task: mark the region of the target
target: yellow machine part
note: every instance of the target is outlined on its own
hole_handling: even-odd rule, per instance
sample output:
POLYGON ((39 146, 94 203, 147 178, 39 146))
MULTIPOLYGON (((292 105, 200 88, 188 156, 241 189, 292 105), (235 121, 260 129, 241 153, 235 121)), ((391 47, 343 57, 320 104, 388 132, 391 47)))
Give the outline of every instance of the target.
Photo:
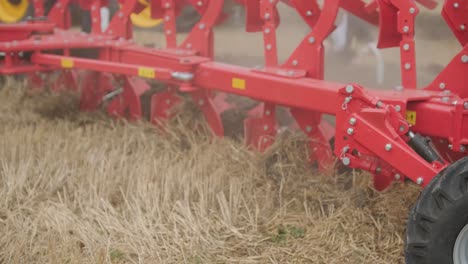
MULTIPOLYGON (((7 23, 12 23, 20 21, 25 15, 27 11, 29 4, 29 0, 21 0, 16 4, 12 3, 11 0, 0 0, 0 22, 7 23)), ((151 16, 150 3, 146 0, 140 0, 138 1, 147 7, 144 10, 137 14, 135 13, 131 15, 131 20, 133 24, 139 27, 148 28, 156 26, 162 23, 162 19, 152 19, 151 16)))
POLYGON ((138 14, 134 13, 131 16, 131 20, 133 24, 139 27, 146 28, 148 28, 156 26, 162 23, 162 19, 152 19, 151 16, 150 3, 146 0, 139 0, 139 2, 145 6, 147 7, 144 9, 139 13, 138 14))
POLYGON ((0 22, 7 23, 12 23, 20 21, 25 15, 27 11, 29 4, 29 0, 21 0, 16 3, 13 3, 13 1, 7 0, 0 0, 0 22))

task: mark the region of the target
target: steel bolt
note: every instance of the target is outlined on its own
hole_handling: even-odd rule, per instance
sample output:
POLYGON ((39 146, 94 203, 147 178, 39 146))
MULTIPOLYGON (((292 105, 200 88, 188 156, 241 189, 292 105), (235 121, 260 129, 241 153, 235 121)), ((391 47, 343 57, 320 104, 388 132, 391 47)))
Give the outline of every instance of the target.
POLYGON ((454 8, 458 8, 459 7, 459 3, 457 2, 456 2, 453 4, 454 8))
POLYGON ((292 63, 293 66, 297 66, 298 65, 298 61, 297 60, 293 60, 292 63))
POLYGON ((422 185, 423 181, 424 181, 422 177, 421 177, 417 178, 416 184, 417 183, 418 185, 422 185))
POLYGON ((401 111, 401 106, 400 105, 396 105, 395 108, 396 111, 399 112, 401 111))
POLYGON ((350 125, 355 125, 357 121, 356 118, 352 117, 352 119, 351 117, 349 121, 350 125))
POLYGON ((404 132, 405 128, 404 126, 400 126, 399 129, 400 132, 404 132))
POLYGON ((460 29, 461 31, 465 31, 466 27, 463 23, 461 26, 460 24, 460 29))
POLYGON ((377 107, 380 108, 383 106, 383 102, 382 101, 378 101, 376 104, 377 107))
POLYGON ((271 113, 268 109, 266 112, 265 110, 265 115, 270 116, 271 113))
POLYGON ((315 42, 315 37, 309 37, 308 41, 311 45, 312 44, 315 42))
POLYGON ((442 90, 446 88, 446 84, 443 82, 442 81, 439 85, 439 88, 442 90))
POLYGON ((343 165, 348 166, 349 166, 351 162, 350 158, 346 157, 345 157, 341 159, 343 160, 342 161, 343 165))
POLYGON ((453 149, 453 145, 451 144, 449 144, 448 147, 451 151, 453 149))
POLYGON ((409 63, 405 63, 405 65, 404 66, 406 70, 410 70, 411 68, 411 64, 409 63))
POLYGON ((270 28, 267 28, 263 31, 267 34, 271 33, 270 32, 270 28))
POLYGON ((468 109, 468 102, 464 102, 463 107, 464 105, 464 109, 468 109))
POLYGON ((354 87, 351 85, 346 85, 345 89, 347 93, 352 93, 354 91, 354 87))
POLYGON ((468 55, 463 55, 461 58, 462 63, 468 63, 468 55))
POLYGON ((308 10, 306 13, 306 16, 312 16, 313 12, 312 14, 312 11, 308 10))
POLYGON ((410 45, 406 43, 406 44, 403 45, 403 49, 406 51, 408 51, 410 49, 410 45))
POLYGON ((377 167, 375 171, 377 174, 380 174, 382 170, 380 167, 377 167))
POLYGON ((267 44, 266 48, 267 50, 271 50, 272 47, 271 44, 267 44))
POLYGON ((167 102, 165 103, 169 105, 170 104, 170 100, 168 98, 165 102, 167 102))
POLYGON ((448 97, 445 97, 441 98, 441 101, 444 102, 449 102, 450 100, 450 98, 448 97))
POLYGON ((264 17, 265 20, 268 20, 270 18, 270 14, 268 13, 266 13, 264 17))
POLYGON ((414 14, 416 11, 416 9, 412 7, 409 9, 410 14, 414 14))
POLYGON ((204 29, 205 28, 205 24, 203 23, 202 22, 199 26, 199 29, 204 29))
POLYGON ((401 179, 401 175, 397 173, 397 175, 396 173, 394 177, 395 179, 395 180, 399 181, 401 179))
POLYGON ((264 130, 267 131, 269 127, 267 126, 269 125, 264 125, 264 130))
POLYGON ((466 147, 462 145, 460 147, 460 152, 465 152, 466 151, 466 147))
POLYGON ((409 27, 408 26, 404 26, 403 28, 403 32, 407 33, 408 31, 409 33, 409 27))
POLYGON ((201 98, 198 102, 199 105, 203 105, 204 104, 204 100, 202 99, 201 98))
POLYGON ((392 145, 389 143, 385 145, 385 150, 388 152, 392 150, 392 145))
POLYGON ((306 132, 310 133, 312 131, 312 127, 310 126, 306 126, 306 132))
POLYGON ((202 6, 203 4, 203 2, 202 1, 198 1, 197 4, 198 6, 202 6))
POLYGON ((352 128, 348 128, 347 131, 348 136, 349 135, 353 135, 354 133, 354 129, 352 128))

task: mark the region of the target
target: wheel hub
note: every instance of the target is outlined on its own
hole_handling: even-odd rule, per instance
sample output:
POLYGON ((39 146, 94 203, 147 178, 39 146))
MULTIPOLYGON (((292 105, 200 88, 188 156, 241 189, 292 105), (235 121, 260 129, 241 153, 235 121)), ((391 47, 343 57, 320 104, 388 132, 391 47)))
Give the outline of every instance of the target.
POLYGON ((468 223, 462 230, 459 234, 455 243, 453 253, 453 258, 454 264, 468 264, 468 223))

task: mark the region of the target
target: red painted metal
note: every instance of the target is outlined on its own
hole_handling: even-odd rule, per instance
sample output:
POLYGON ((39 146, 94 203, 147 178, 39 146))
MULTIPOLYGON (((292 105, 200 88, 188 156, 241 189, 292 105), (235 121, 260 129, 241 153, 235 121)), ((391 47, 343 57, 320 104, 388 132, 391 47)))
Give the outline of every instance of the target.
MULTIPOLYGON (((247 10, 247 31, 263 33, 265 64, 263 68, 253 69, 214 62, 214 26, 225 18, 222 12, 223 1, 211 0, 192 1, 172 0, 151 0, 153 18, 163 18, 167 47, 163 49, 155 49, 138 46, 131 40, 132 29, 129 17, 132 12, 140 11, 142 7, 138 0, 122 1, 121 8, 112 19, 106 32, 100 32, 100 8, 108 3, 100 0, 79 1, 82 7, 91 10, 93 27, 91 35, 62 29, 70 27, 68 6, 72 0, 58 0, 48 15, 48 22, 35 20, 22 24, 0 26, 0 74, 26 73, 37 87, 45 82, 36 72, 61 71, 57 83, 77 90, 78 69, 85 70, 80 83, 81 97, 80 104, 81 110, 90 111, 103 107, 113 116, 133 120, 142 118, 141 95, 150 89, 145 79, 161 81, 168 86, 151 97, 150 121, 158 125, 171 117, 181 99, 177 93, 187 93, 201 110, 213 133, 218 136, 225 135, 220 114, 232 106, 225 102, 226 93, 249 97, 260 102, 248 115, 244 123, 246 143, 262 151, 273 143, 277 128, 275 113, 277 105, 289 107, 292 116, 310 141, 310 161, 325 171, 337 159, 349 167, 367 170, 374 175, 376 189, 383 190, 396 179, 409 179, 423 186, 452 161, 467 155, 468 137, 468 99, 466 69, 468 65, 467 37, 462 25, 466 25, 468 1, 445 0, 443 15, 458 39, 464 47, 428 87, 416 90, 416 75, 414 41, 414 22, 418 12, 415 2, 407 0, 349 1, 329 0, 321 8, 317 1, 301 0, 282 1, 296 10, 312 30, 284 62, 279 62, 277 51, 276 29, 281 20, 276 7, 279 0, 240 1, 247 10), (401 57, 402 83, 405 89, 396 91, 366 89, 357 84, 341 84, 324 80, 324 41, 335 28, 334 24, 339 6, 380 28, 379 44, 381 48, 400 47, 401 57), (175 21, 181 10, 187 4, 193 5, 201 15, 201 19, 183 41, 177 43, 175 21), (437 149, 441 155, 440 159, 430 160, 409 145, 416 133, 432 138, 437 149), (98 55, 88 58, 73 55, 75 50, 94 50, 98 55), (335 129, 322 118, 325 113, 337 116, 335 129), (334 153, 329 143, 334 139, 334 153)), ((434 0, 420 0, 421 5, 434 9, 434 0)), ((62 89, 61 85, 54 85, 52 89, 62 89)), ((37 9, 36 15, 44 11, 37 9)))

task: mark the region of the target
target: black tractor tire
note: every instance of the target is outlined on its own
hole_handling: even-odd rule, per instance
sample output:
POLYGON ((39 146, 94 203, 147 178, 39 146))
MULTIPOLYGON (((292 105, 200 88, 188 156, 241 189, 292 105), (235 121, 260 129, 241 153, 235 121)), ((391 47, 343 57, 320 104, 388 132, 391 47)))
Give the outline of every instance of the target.
MULTIPOLYGON (((441 172, 426 186, 415 205, 410 212, 408 221, 406 235, 405 258, 407 264, 450 264, 454 263, 454 246, 460 233, 468 223, 468 157, 465 157, 452 164, 441 172)), ((468 263, 467 259, 460 263, 468 263)))

